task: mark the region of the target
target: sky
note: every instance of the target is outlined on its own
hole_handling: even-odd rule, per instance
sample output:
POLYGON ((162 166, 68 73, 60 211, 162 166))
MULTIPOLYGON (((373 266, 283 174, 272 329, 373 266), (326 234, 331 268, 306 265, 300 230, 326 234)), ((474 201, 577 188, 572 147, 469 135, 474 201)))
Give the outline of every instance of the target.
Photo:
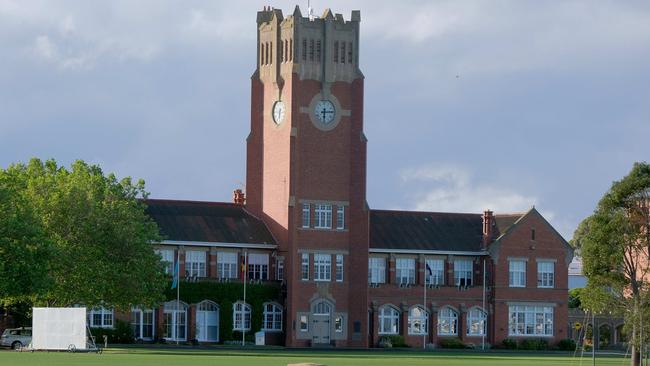
MULTIPOLYGON (((487 208, 499 213, 526 211, 534 205, 568 241, 613 182, 628 174, 634 162, 650 160, 650 1, 505 1, 372 1, 314 0, 311 4, 318 16, 327 7, 349 19, 351 10, 361 10, 360 67, 365 76, 365 132, 368 139, 368 201, 371 208, 480 213, 487 208)), ((250 127, 250 79, 256 63, 256 12, 268 4, 291 14, 297 2, 150 0, 74 1, 0 0, 0 168, 37 157, 68 165, 77 158, 100 165, 107 172, 144 179, 152 198, 231 201, 233 189, 243 187, 245 180, 245 140, 250 127)), ((307 1, 297 3, 306 14, 307 1)))

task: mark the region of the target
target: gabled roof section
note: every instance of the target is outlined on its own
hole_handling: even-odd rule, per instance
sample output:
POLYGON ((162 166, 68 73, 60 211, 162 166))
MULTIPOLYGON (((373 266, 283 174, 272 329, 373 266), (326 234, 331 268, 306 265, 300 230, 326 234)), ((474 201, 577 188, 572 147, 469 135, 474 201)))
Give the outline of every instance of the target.
POLYGON ((147 206, 147 212, 158 225, 161 233, 166 240, 179 241, 242 244, 264 244, 275 245, 276 243, 270 232, 263 222, 246 211, 243 206, 231 203, 187 201, 173 200, 149 199, 144 201, 147 206))
POLYGON ((515 224, 515 223, 525 215, 524 213, 517 213, 515 214, 502 214, 494 215, 495 222, 497 231, 494 237, 498 238, 499 237, 507 233, 515 224))
POLYGON ((482 252, 482 214, 424 212, 377 210, 370 210, 370 249, 415 250, 427 251, 472 252, 482 252))

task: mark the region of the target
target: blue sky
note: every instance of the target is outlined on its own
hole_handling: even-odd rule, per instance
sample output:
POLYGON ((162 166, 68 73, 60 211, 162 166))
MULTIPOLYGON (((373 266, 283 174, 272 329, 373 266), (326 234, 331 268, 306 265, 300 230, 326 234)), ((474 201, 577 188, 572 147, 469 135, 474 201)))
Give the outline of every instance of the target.
MULTIPOLYGON (((349 19, 351 9, 362 10, 360 64, 365 76, 365 126, 368 144, 368 200, 371 207, 444 211, 480 212, 487 208, 500 212, 525 211, 534 204, 568 240, 613 181, 625 175, 635 161, 647 160, 650 155, 650 1, 312 1, 317 15, 327 7, 349 19)), ((66 165, 77 158, 99 164, 108 172, 145 179, 153 197, 204 200, 230 201, 233 190, 245 182, 245 139, 249 130, 250 78, 255 66, 255 12, 270 3, 254 1, 22 1, 0 0, 0 166, 27 161, 30 157, 53 158, 66 165)), ((291 13, 296 2, 278 1, 270 4, 291 13)), ((299 4, 306 13, 306 2, 299 4)))

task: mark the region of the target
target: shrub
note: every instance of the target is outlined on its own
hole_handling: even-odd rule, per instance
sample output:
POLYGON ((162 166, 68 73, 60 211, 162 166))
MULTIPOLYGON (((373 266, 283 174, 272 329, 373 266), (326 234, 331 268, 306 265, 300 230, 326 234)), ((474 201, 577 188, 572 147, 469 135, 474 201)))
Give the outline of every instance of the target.
POLYGON ((572 351, 576 350, 576 342, 572 339, 562 339, 562 340, 558 342, 557 346, 559 350, 572 351))
POLYGON ((134 338, 132 329, 129 323, 121 320, 115 320, 115 327, 111 329, 109 328, 91 328, 91 333, 95 338, 96 344, 100 345, 104 343, 104 336, 107 336, 108 339, 108 343, 117 344, 129 344, 134 343, 135 339, 134 338))
POLYGON ((512 339, 507 338, 503 340, 502 343, 503 348, 508 349, 517 349, 517 343, 516 341, 512 339))
POLYGON ((391 335, 387 336, 382 336, 379 341, 379 346, 383 348, 398 348, 409 347, 406 343, 403 336, 399 335, 391 335))
POLYGON ((464 349, 468 347, 458 338, 453 337, 451 338, 442 338, 439 342, 439 344, 441 348, 454 349, 464 349))
POLYGON ((544 350, 548 349, 548 341, 544 339, 525 339, 519 344, 518 349, 527 350, 544 350))

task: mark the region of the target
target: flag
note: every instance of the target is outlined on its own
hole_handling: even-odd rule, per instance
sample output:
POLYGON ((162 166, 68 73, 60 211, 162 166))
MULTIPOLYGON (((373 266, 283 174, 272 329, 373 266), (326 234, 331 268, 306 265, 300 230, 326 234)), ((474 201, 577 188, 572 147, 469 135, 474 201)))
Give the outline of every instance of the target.
MULTIPOLYGON (((429 265, 428 263, 425 263, 427 273, 428 273, 429 278, 433 277, 432 270, 429 265)), ((430 282, 432 281, 426 281, 425 279, 425 283, 430 282)))
POLYGON ((246 255, 242 255, 241 258, 242 258, 241 267, 241 277, 242 281, 245 277, 246 269, 246 255))
POLYGON ((177 260, 175 264, 173 275, 173 283, 172 281, 171 289, 175 289, 178 285, 179 277, 179 261, 177 260))

